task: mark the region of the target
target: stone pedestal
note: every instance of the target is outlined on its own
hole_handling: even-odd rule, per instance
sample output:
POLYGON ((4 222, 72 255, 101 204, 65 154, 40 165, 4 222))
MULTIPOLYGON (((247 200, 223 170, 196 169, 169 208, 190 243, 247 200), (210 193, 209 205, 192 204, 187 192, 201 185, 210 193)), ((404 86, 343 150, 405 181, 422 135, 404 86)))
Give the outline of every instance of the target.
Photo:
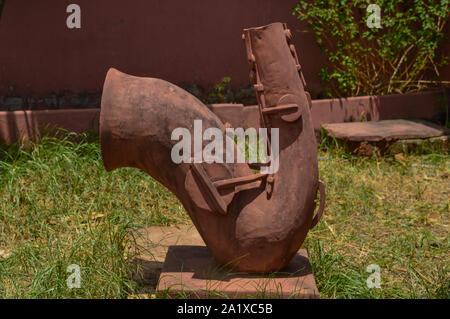
POLYGON ((186 298, 305 298, 319 298, 319 294, 308 258, 306 250, 300 250, 289 265, 289 266, 276 273, 265 275, 250 275, 242 273, 235 273, 231 270, 217 264, 205 246, 170 246, 167 253, 157 288, 157 293, 166 296, 186 298))

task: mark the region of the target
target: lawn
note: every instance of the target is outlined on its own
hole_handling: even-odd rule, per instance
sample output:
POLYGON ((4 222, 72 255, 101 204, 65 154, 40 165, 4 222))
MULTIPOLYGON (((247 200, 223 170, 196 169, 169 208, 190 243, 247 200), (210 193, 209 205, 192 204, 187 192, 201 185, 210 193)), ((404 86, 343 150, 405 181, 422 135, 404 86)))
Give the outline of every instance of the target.
MULTIPOLYGON (((78 136, 76 140, 70 135, 62 139, 46 137, 26 148, 16 145, 0 148, 0 298, 126 298, 137 293, 141 287, 129 278, 134 258, 140 251, 133 244, 132 230, 153 225, 170 225, 190 222, 183 208, 174 196, 150 177, 137 169, 125 168, 108 173, 103 169, 98 138, 86 135, 78 136), (68 289, 66 282, 69 275, 66 267, 74 263, 81 267, 81 289, 68 289)), ((404 154, 395 156, 364 158, 354 156, 328 143, 320 146, 319 159, 320 175, 327 188, 327 206, 324 217, 317 227, 310 232, 304 244, 309 253, 316 279, 322 298, 449 298, 450 283, 448 274, 449 258, 449 155, 445 152, 428 150, 419 154, 404 154), (370 274, 365 269, 371 264, 377 264, 380 268, 381 288, 368 289, 366 281, 370 274)))

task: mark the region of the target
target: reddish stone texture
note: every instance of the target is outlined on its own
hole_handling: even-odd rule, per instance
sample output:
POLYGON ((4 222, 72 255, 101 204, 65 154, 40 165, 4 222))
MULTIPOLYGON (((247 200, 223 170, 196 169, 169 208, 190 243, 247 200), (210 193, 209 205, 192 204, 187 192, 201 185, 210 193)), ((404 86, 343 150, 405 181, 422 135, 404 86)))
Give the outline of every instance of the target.
POLYGON ((306 25, 290 13, 298 0, 264 0, 230 1, 212 0, 180 1, 134 0, 130 2, 119 0, 43 0, 39 1, 15 0, 6 2, 0 22, 0 96, 5 97, 1 105, 9 104, 17 109, 21 107, 48 108, 100 106, 95 97, 86 100, 85 96, 91 96, 95 92, 100 96, 104 78, 108 69, 113 67, 138 76, 160 78, 179 84, 195 82, 203 86, 219 83, 222 77, 230 76, 234 87, 249 86, 248 69, 244 43, 241 39, 242 30, 249 25, 262 25, 278 21, 288 23, 291 27, 305 76, 311 91, 321 91, 317 69, 327 61, 316 44, 315 35, 298 31, 306 29, 306 25), (81 6, 81 29, 68 29, 66 25, 66 8, 71 2, 81 6), (62 98, 71 94, 82 96, 73 103, 71 97, 62 98))
POLYGON ((225 297, 232 298, 242 297, 265 298, 299 298, 316 299, 320 297, 306 250, 301 249, 286 268, 277 273, 269 275, 248 275, 241 273, 234 273, 217 264, 205 246, 170 246, 166 258, 156 291, 175 297, 182 295, 193 298, 221 298, 225 297))
POLYGON ((386 120, 382 121, 343 123, 324 124, 322 126, 326 134, 337 139, 338 143, 352 153, 362 156, 371 156, 375 153, 380 155, 401 153, 407 150, 411 152, 422 146, 433 146, 433 148, 439 148, 443 151, 448 151, 448 135, 450 131, 444 128, 425 121, 413 120, 386 120))
POLYGON ((361 142, 361 141, 376 142, 384 140, 389 141, 403 139, 411 139, 426 138, 442 136, 444 133, 440 128, 430 123, 425 122, 402 120, 387 120, 383 121, 363 122, 323 124, 323 127, 329 135, 338 139, 342 139, 350 141, 361 142))

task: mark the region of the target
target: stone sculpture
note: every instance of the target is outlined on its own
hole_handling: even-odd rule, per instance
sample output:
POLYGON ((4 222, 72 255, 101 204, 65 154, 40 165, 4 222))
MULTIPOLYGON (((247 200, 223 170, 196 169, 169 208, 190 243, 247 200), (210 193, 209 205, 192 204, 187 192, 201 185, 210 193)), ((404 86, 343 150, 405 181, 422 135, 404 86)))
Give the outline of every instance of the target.
POLYGON ((264 27, 245 29, 243 36, 247 50, 250 67, 250 75, 259 103, 261 127, 279 128, 279 169, 276 173, 253 172, 254 165, 246 163, 174 163, 171 157, 171 150, 176 142, 171 139, 172 131, 181 127, 193 130, 194 120, 202 120, 203 129, 218 128, 225 134, 226 126, 209 108, 189 93, 174 85, 159 79, 134 77, 110 68, 105 81, 101 105, 100 128, 102 156, 105 168, 111 170, 121 167, 135 167, 143 170, 165 186, 178 197, 213 256, 220 263, 242 272, 257 273, 266 273, 280 270, 287 265, 298 251, 309 230, 316 225, 323 213, 325 201, 324 186, 318 179, 317 147, 311 117, 311 99, 305 89, 305 84, 294 46, 290 44, 291 34, 285 24, 275 23, 264 27), (314 213, 318 190, 320 190, 320 205, 315 218, 314 213))

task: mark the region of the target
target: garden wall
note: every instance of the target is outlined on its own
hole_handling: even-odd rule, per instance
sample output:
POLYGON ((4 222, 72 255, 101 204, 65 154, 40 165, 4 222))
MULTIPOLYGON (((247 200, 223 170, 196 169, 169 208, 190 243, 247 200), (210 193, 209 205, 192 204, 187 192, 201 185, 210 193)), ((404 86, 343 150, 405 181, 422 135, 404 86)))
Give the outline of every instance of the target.
MULTIPOLYGON (((290 13, 298 0, 194 0, 190 1, 172 0, 161 1, 157 0, 42 0, 38 1, 20 0, 7 0, 0 21, 0 110, 47 109, 99 107, 102 86, 106 72, 112 66, 132 75, 162 78, 177 84, 196 84, 206 87, 216 84, 225 76, 231 76, 233 87, 240 88, 248 85, 248 67, 241 35, 243 28, 262 25, 278 21, 287 22, 295 36, 294 41, 300 56, 303 71, 313 98, 319 97, 323 90, 317 74, 320 68, 327 63, 325 57, 320 51, 313 34, 301 32, 307 30, 305 23, 299 21, 290 13), (69 29, 66 24, 67 17, 66 8, 71 2, 81 6, 81 29, 69 29)), ((450 65, 441 70, 442 79, 450 80, 450 65)), ((450 56, 450 40, 442 48, 442 54, 450 56)))
MULTIPOLYGON (((393 119, 421 119, 436 122, 443 122, 448 111, 449 105, 450 89, 399 95, 373 96, 366 96, 343 99, 333 99, 313 100, 311 110, 314 129, 318 133, 322 123, 335 123, 366 120, 371 121, 393 119)), ((0 111, 0 144, 10 144, 18 140, 25 140, 33 139, 40 131, 56 128, 62 128, 72 132, 85 132, 91 129, 98 133, 100 109, 68 109, 66 110, 44 110, 0 111)), ((259 112, 257 106, 245 106, 237 104, 219 104, 208 106, 224 122, 229 122, 233 128, 259 127, 259 112)))
POLYGON ((64 108, 71 107, 98 107, 104 78, 109 67, 114 67, 124 72, 138 76, 161 78, 177 84, 191 84, 195 82, 204 87, 216 84, 225 76, 231 77, 233 87, 249 86, 247 57, 241 36, 243 28, 263 25, 275 22, 287 22, 295 36, 294 42, 298 50, 306 79, 312 92, 320 92, 320 84, 317 74, 319 66, 326 62, 316 44, 314 34, 300 33, 307 28, 290 13, 298 0, 193 0, 189 1, 173 0, 42 0, 38 1, 20 0, 7 0, 0 21, 0 106, 3 110, 64 108), (66 24, 67 17, 66 8, 71 2, 81 6, 81 29, 69 29, 66 24))
MULTIPOLYGON (((247 27, 263 25, 277 21, 287 22, 294 35, 294 40, 309 90, 314 98, 321 94, 322 87, 317 74, 320 68, 326 64, 325 56, 319 51, 314 34, 302 32, 308 29, 305 24, 297 20, 291 13, 298 0, 194 0, 190 1, 172 0, 94 0, 7 0, 0 19, 0 143, 10 143, 18 139, 31 137, 34 131, 47 125, 65 128, 79 133, 91 127, 96 128, 103 82, 108 68, 112 66, 124 72, 139 76, 158 77, 180 85, 196 84, 207 87, 217 83, 225 76, 230 76, 235 88, 248 86, 248 68, 244 44, 241 38, 242 30, 247 27), (69 29, 66 24, 67 17, 66 8, 71 2, 81 6, 81 29, 69 29), (69 109, 52 112, 34 110, 69 109), (80 108, 93 108, 86 110, 73 110, 80 108)), ((441 90, 417 95, 378 97, 359 97, 346 99, 320 100, 313 101, 313 118, 315 129, 319 128, 321 123, 338 122, 365 119, 371 120, 393 118, 435 118, 439 112, 435 105, 436 99, 443 98, 441 90)), ((238 120, 257 124, 256 107, 222 106, 211 108, 222 117, 235 116, 237 109, 241 110, 238 120)), ((450 80, 450 66, 441 69, 442 79, 450 80)), ((442 48, 441 55, 450 56, 450 40, 442 48)))

